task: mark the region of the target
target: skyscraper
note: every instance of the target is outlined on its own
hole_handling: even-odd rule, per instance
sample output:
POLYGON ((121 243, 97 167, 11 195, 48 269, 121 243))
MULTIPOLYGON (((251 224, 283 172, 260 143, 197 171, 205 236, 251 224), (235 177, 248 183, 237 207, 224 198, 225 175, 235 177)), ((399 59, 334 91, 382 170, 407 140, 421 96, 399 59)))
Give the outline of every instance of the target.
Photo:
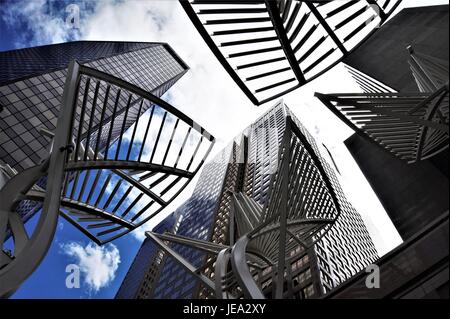
MULTIPOLYGON (((196 249, 186 244, 190 239, 200 245, 218 248, 233 244, 237 240, 236 236, 246 222, 233 215, 233 195, 239 192, 254 207, 263 207, 270 204, 272 190, 275 186, 273 177, 279 168, 278 162, 284 134, 291 119, 301 135, 302 146, 312 151, 320 163, 337 199, 341 213, 326 235, 310 248, 305 248, 291 240, 287 241, 287 269, 283 291, 283 296, 289 298, 308 298, 319 297, 355 274, 377 258, 377 253, 367 230, 360 216, 346 199, 340 186, 333 167, 333 162, 325 148, 321 150, 312 137, 281 100, 270 110, 246 129, 210 162, 205 165, 191 198, 177 210, 181 220, 180 224, 173 236, 169 233, 161 235, 160 239, 172 241, 171 249, 192 266, 193 272, 188 272, 171 254, 164 254, 163 260, 159 265, 160 271, 147 298, 209 298, 213 296, 205 285, 206 279, 201 282, 196 277, 215 279, 214 266, 217 257, 206 250, 196 249)), ((319 179, 314 179, 312 162, 298 160, 290 163, 303 177, 296 194, 304 195, 298 210, 320 210, 331 205, 327 204, 326 190, 321 188, 319 179)), ((272 266, 259 271, 255 277, 265 297, 272 297, 275 286, 272 266)))
POLYGON ((361 272, 329 294, 326 298, 415 298, 441 298, 448 299, 449 295, 449 213, 449 193, 448 170, 449 153, 448 70, 448 5, 404 9, 389 21, 369 40, 344 60, 364 93, 329 94, 323 101, 345 122, 355 128, 355 134, 344 142, 382 203, 404 242, 374 263, 378 266, 381 280, 380 289, 368 289, 365 283, 366 274, 361 272), (326 101, 332 95, 333 106, 326 101))
MULTIPOLYGON (((160 97, 178 80, 187 72, 188 67, 176 54, 168 44, 161 43, 125 42, 78 41, 73 42, 0 52, 0 169, 10 174, 21 171, 37 164, 48 155, 51 140, 46 132, 51 132, 55 129, 68 63, 74 59, 85 65, 118 77, 160 97)), ((119 105, 115 118, 107 118, 103 120, 113 126, 110 142, 114 141, 122 130, 121 125, 114 125, 115 121, 120 124, 124 114, 125 105, 119 105)), ((24 220, 28 220, 41 206, 34 202, 22 201, 18 210, 24 220)), ((139 103, 136 103, 128 115, 125 130, 137 120, 139 103)), ((101 136, 100 144, 105 148, 108 136, 101 136)), ((99 88, 99 100, 105 93, 105 88, 99 88)), ((143 114, 150 105, 144 105, 143 114)), ((45 179, 39 183, 45 187, 45 179)), ((108 107, 113 109, 113 102, 108 107)))
MULTIPOLYGON (((210 162, 205 164, 195 188, 193 192, 193 196, 189 199, 176 210, 176 214, 180 215, 180 223, 173 233, 190 238, 207 241, 214 236, 214 230, 216 225, 216 221, 222 216, 217 213, 222 203, 221 199, 224 194, 224 186, 229 178, 229 160, 233 153, 233 149, 237 146, 234 143, 223 150, 217 155, 210 162)), ((156 279, 151 290, 148 295, 148 298, 155 298, 159 299, 163 298, 172 299, 195 298, 199 297, 199 293, 200 287, 195 277, 186 271, 172 258, 164 254, 164 260, 159 266, 159 275, 156 279)), ((193 249, 187 246, 179 244, 174 244, 172 248, 196 267, 200 268, 205 264, 206 254, 199 250, 193 249)), ((231 166, 236 166, 236 164, 231 164, 231 166)))
POLYGON ((377 33, 349 56, 344 62, 351 66, 349 70, 365 93, 341 94, 337 104, 334 94, 331 110, 358 133, 346 140, 347 146, 380 200, 404 240, 413 236, 449 208, 448 163, 449 159, 448 120, 448 5, 404 9, 381 27, 377 33))
MULTIPOLYGON (((153 284, 157 278, 160 269, 159 265, 162 261, 164 256, 163 252, 158 250, 154 243, 147 237, 143 242, 132 263, 123 281, 116 294, 116 299, 140 299, 147 298, 149 292, 153 288, 153 284)), ((169 215, 154 228, 154 231, 161 233, 166 231, 175 232, 175 228, 178 215, 175 213, 169 215)))
MULTIPOLYGON (((17 82, 2 87, 7 94, 4 99, 10 102, 3 111, 6 115, 4 123, 12 125, 5 128, 6 135, 15 136, 4 144, 11 146, 21 140, 20 124, 27 123, 30 129, 45 135, 48 140, 40 161, 33 164, 33 158, 20 159, 20 153, 11 151, 4 156, 8 159, 15 155, 17 171, 6 163, 1 178, 7 180, 0 190, 0 202, 3 224, 1 232, 0 296, 8 296, 37 268, 50 246, 57 226, 58 216, 62 217, 99 245, 112 241, 139 227, 158 214, 184 189, 203 164, 214 143, 214 137, 188 116, 159 97, 169 87, 185 72, 188 67, 164 44, 144 44, 144 48, 87 62, 93 65, 82 65, 72 56, 85 58, 82 52, 89 52, 90 44, 96 45, 89 42, 85 51, 82 44, 71 51, 73 44, 69 44, 66 52, 58 47, 40 48, 45 63, 45 56, 55 57, 62 66, 66 59, 71 60, 67 70, 59 70, 22 80, 15 79, 24 71, 20 68, 8 75, 17 82), (24 223, 39 207, 43 207, 32 236, 28 236, 24 223), (31 124, 26 121, 29 109, 13 109, 18 105, 25 106, 27 101, 30 108, 44 112, 48 117, 30 116, 31 124), (13 250, 3 247, 11 232, 13 236, 13 250), (58 93, 64 77, 64 86, 62 98, 58 93), (53 103, 47 100, 55 95, 53 103)), ((5 60, 22 57, 22 52, 5 54, 5 60)), ((32 48, 27 51, 30 56, 40 57, 32 48)), ((114 52, 114 45, 107 47, 107 52, 114 52)))

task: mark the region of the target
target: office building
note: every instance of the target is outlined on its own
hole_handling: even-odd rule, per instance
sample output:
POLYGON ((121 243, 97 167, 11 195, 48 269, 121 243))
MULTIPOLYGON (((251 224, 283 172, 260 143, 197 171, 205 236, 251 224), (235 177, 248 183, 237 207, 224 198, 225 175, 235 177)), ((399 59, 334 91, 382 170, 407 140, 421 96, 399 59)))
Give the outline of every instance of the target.
MULTIPOLYGON (((143 299, 148 298, 148 294, 151 290, 156 279, 159 273, 159 264, 163 261, 164 253, 155 246, 149 238, 146 238, 143 242, 132 263, 124 279, 115 296, 116 299, 143 299)), ((162 233, 166 231, 176 232, 175 228, 178 215, 174 213, 168 216, 153 229, 156 232, 162 233)))
POLYGON ((345 142, 347 146, 380 200, 400 234, 405 240, 421 230, 430 222, 449 209, 448 191, 448 58, 448 5, 404 9, 389 21, 369 40, 344 61, 350 65, 349 70, 365 93, 347 94, 319 94, 319 98, 340 118, 357 132, 345 142))
MULTIPOLYGON (((16 78, 23 71, 19 66, 15 72, 7 70, 12 82, 2 87, 5 99, 10 102, 2 111, 6 116, 2 124, 9 123, 11 127, 5 127, 5 136, 16 136, 1 144, 9 147, 21 140, 21 123, 46 136, 47 152, 38 163, 33 163, 33 158, 22 159, 15 151, 6 155, 6 160, 17 155, 16 163, 6 164, 2 170, 2 180, 7 181, 0 190, 0 204, 5 223, 0 235, 0 296, 10 296, 38 266, 46 254, 53 240, 60 215, 98 245, 112 241, 139 227, 158 214, 178 196, 202 166, 214 143, 214 137, 192 119, 159 97, 169 87, 186 71, 185 66, 166 45, 149 43, 141 50, 133 50, 83 64, 73 59, 67 68, 22 80, 16 78), (55 108, 44 111, 49 120, 40 124, 35 121, 44 120, 41 113, 27 121, 22 114, 30 109, 12 110, 18 105, 43 110, 51 104, 48 99, 53 93, 55 108), (42 206, 41 212, 30 237, 25 228, 25 222, 42 206), (61 84, 62 96, 55 97, 61 91, 51 86, 61 84), (52 76, 59 77, 60 81, 51 81, 52 76), (8 235, 13 235, 14 241, 8 241, 8 235), (7 92, 20 86, 22 90, 7 92), (22 88, 34 83, 37 87, 22 88), (37 96, 26 97, 34 92, 37 96), (105 67, 111 72, 102 72, 105 67)), ((95 43, 75 43, 74 50, 69 50, 74 44, 67 44, 67 51, 61 51, 59 45, 37 49, 43 56, 56 57, 60 63, 75 51, 83 59, 83 45, 89 51, 90 45, 98 49, 95 43)), ((5 53, 5 59, 23 58, 23 51, 5 53)), ((33 49, 25 49, 32 57, 41 56, 33 49)), ((106 52, 114 52, 115 44, 101 43, 112 50, 106 52)), ((118 43, 119 49, 131 47, 118 43)), ((39 71, 39 67, 29 69, 39 71)))
POLYGON ((352 94, 341 95, 338 102, 330 95, 324 99, 325 104, 332 101, 332 111, 350 126, 355 125, 356 133, 344 142, 380 200, 404 242, 375 263, 380 269, 380 289, 368 289, 365 284, 366 275, 363 271, 330 293, 327 298, 449 298, 449 273, 448 269, 449 237, 448 215, 449 201, 448 161, 449 157, 448 142, 448 5, 404 9, 389 21, 369 40, 344 60, 353 76, 364 92, 353 95, 354 101, 349 103, 352 94), (371 121, 363 125, 364 119, 358 117, 365 108, 364 117, 371 117, 371 121), (388 109, 397 113, 382 113, 388 109), (369 111, 370 104, 376 108, 369 111))
MULTIPOLYGON (((321 296, 358 272, 377 258, 377 253, 361 217, 346 199, 338 180, 333 162, 325 148, 315 142, 313 138, 285 105, 281 101, 246 129, 211 161, 205 165, 191 198, 176 211, 182 217, 177 231, 159 235, 160 239, 172 242, 169 248, 175 252, 178 258, 164 250, 164 257, 148 298, 213 298, 217 296, 204 284, 214 280, 217 255, 212 250, 234 245, 253 225, 244 219, 259 218, 237 213, 235 206, 237 197, 242 203, 247 202, 261 214, 263 207, 273 205, 278 181, 279 157, 282 151, 283 138, 290 125, 298 138, 293 158, 303 159, 290 163, 290 168, 297 172, 290 183, 299 187, 295 193, 289 191, 290 207, 296 202, 299 206, 289 210, 289 214, 303 211, 311 213, 318 212, 327 212, 338 219, 329 225, 328 232, 310 247, 304 247, 291 238, 286 240, 286 275, 282 294, 282 298, 315 298, 321 296), (185 263, 191 264, 192 272, 186 270, 185 263), (212 249, 196 249, 195 245, 212 249), (190 240, 195 241, 193 246, 186 243, 190 240), (339 214, 333 215, 339 209, 339 214), (178 262, 184 260, 185 264, 178 262)), ((271 266, 259 269, 255 277, 261 291, 265 297, 271 298, 275 295, 274 272, 271 266)), ((267 245, 270 238, 262 237, 250 246, 270 259, 276 254, 277 246, 267 245)), ((244 295, 238 284, 231 288, 237 297, 244 295)), ((306 241, 308 236, 300 231, 298 237, 306 241)), ((294 233, 299 230, 294 227, 290 232, 294 233)))
MULTIPOLYGON (((48 156, 51 140, 46 132, 51 132, 55 129, 69 62, 74 59, 82 64, 107 73, 133 84, 160 97, 187 72, 188 67, 166 43, 121 42, 82 41, 64 43, 0 52, 0 171, 20 172, 39 163, 48 156)), ((125 108, 124 104, 119 106, 115 119, 104 118, 104 123, 112 123, 113 129, 111 143, 119 136, 125 108)), ((25 222, 40 208, 40 204, 29 201, 22 201, 18 210, 25 222)), ((137 120, 138 102, 128 114, 125 130, 137 120)), ((101 136, 101 147, 106 147, 107 136, 101 136)), ((105 94, 105 88, 100 88, 98 96, 100 100, 105 94)), ((143 114, 151 105, 144 105, 143 114)), ((41 180, 40 186, 45 187, 45 180, 41 180)), ((110 112, 114 103, 109 103, 110 112)))

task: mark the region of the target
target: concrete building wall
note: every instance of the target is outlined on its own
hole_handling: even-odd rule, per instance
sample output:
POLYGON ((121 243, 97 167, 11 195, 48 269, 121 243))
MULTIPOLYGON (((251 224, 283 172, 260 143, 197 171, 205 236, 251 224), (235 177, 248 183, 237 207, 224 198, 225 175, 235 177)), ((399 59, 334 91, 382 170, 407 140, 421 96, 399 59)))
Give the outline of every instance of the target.
POLYGON ((375 263, 379 268, 379 288, 367 288, 366 281, 369 274, 364 270, 345 283, 329 293, 325 298, 338 299, 378 299, 382 298, 399 299, 449 299, 449 262, 448 258, 449 248, 449 216, 447 211, 426 227, 375 263))
POLYGON ((449 43, 449 26, 448 5, 411 8, 404 9, 385 24, 372 37, 346 58, 343 62, 390 86, 397 91, 404 92, 418 92, 417 86, 409 69, 408 60, 409 54, 405 47, 412 44, 416 51, 444 60, 448 61, 449 43))
POLYGON ((449 186, 448 177, 430 161, 423 161, 413 164, 407 164, 403 161, 396 158, 379 147, 368 142, 360 136, 355 134, 345 141, 346 146, 358 164, 403 239, 409 238, 449 208, 449 186))

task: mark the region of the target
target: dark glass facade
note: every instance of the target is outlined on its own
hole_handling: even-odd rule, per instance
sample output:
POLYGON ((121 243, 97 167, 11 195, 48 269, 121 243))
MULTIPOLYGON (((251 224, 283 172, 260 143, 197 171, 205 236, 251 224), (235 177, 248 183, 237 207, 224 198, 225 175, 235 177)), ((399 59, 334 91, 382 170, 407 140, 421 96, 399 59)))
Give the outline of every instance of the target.
MULTIPOLYGON (((277 171, 279 147, 286 127, 286 117, 291 116, 322 162, 336 193, 342 212, 337 221, 328 234, 319 241, 313 248, 306 250, 299 246, 289 252, 290 272, 290 283, 294 298, 314 298, 322 295, 352 276, 379 257, 361 217, 346 199, 337 179, 332 160, 325 160, 327 151, 316 143, 314 139, 281 101, 238 136, 210 162, 205 165, 191 198, 176 211, 182 216, 180 225, 176 232, 177 235, 204 240, 217 244, 229 244, 231 192, 239 190, 262 205, 267 201, 271 185, 271 177, 277 171)), ((153 298, 211 298, 210 294, 191 274, 186 271, 172 257, 165 257, 160 266, 160 274, 153 290, 148 297, 153 298)), ((202 272, 207 277, 214 279, 213 258, 201 251, 179 244, 172 244, 171 248, 196 267, 203 267, 202 272)), ((261 285, 264 294, 269 298, 272 293, 272 271, 269 267, 262 272, 261 285)))
POLYGON ((0 84, 3 85, 23 79, 66 68, 70 61, 75 59, 81 63, 89 62, 96 59, 112 57, 112 56, 153 46, 158 45, 157 43, 127 42, 80 41, 48 45, 2 52, 0 62, 1 73, 0 76, 0 84))
MULTIPOLYGON (((182 216, 178 229, 174 233, 194 239, 207 240, 213 235, 213 224, 217 210, 225 175, 227 172, 228 162, 231 152, 231 146, 223 150, 211 161, 205 164, 191 198, 175 211, 182 216)), ((188 299, 197 297, 197 281, 191 274, 187 272, 171 257, 166 257, 161 265, 160 275, 157 279, 154 289, 149 296, 149 298, 162 299, 188 299)), ((205 259, 205 253, 180 244, 176 244, 171 247, 196 267, 200 267, 203 263, 205 259)))
MULTIPOLYGON (((127 273, 119 289, 116 294, 115 298, 120 299, 131 299, 135 298, 140 299, 147 297, 148 292, 152 287, 159 269, 159 265, 162 261, 164 253, 158 249, 150 239, 146 238, 142 244, 127 273)), ((174 232, 177 220, 177 214, 171 214, 161 222, 154 228, 154 231, 160 233, 167 231, 174 232)))
MULTIPOLYGON (((0 52, 0 103, 2 107, 0 115, 0 164, 9 166, 18 172, 35 165, 48 156, 51 140, 40 132, 44 129, 51 132, 55 130, 68 64, 71 60, 75 59, 88 66, 110 74, 140 87, 159 97, 163 95, 188 69, 187 65, 181 60, 167 44, 158 43, 109 42, 87 41, 79 41, 10 51, 0 52)), ((119 104, 116 118, 105 117, 105 121, 114 127, 111 141, 118 137, 121 127, 113 123, 121 123, 123 115, 120 109, 124 107, 124 102, 119 104)), ((40 206, 23 200, 18 210, 26 221, 40 206)), ((128 116, 125 129, 129 127, 137 120, 138 102, 133 113, 133 107, 129 113, 137 115, 134 117, 128 116)), ((109 102, 106 113, 112 113, 113 101, 109 102)), ((102 99, 105 88, 101 87, 97 98, 102 99)), ((106 135, 100 141, 105 147, 106 135)), ((39 183, 45 187, 45 179, 39 183)))

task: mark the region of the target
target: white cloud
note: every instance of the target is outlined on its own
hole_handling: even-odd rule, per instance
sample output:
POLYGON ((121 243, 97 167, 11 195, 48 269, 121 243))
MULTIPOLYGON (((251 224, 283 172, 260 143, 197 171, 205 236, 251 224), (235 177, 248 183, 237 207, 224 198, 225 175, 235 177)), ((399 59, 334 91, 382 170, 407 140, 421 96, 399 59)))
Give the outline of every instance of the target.
POLYGON ((35 0, 31 1, 25 1, 11 2, 1 7, 2 17, 6 24, 13 26, 19 21, 25 21, 27 29, 33 32, 16 33, 15 45, 18 47, 26 47, 30 46, 69 41, 75 36, 77 31, 65 24, 65 15, 52 15, 53 6, 45 0, 35 0))
POLYGON ((115 278, 118 267, 120 263, 120 252, 114 244, 109 244, 100 247, 91 242, 83 247, 80 243, 74 242, 68 242, 60 245, 63 253, 73 259, 80 269, 80 273, 82 274, 83 282, 88 288, 90 291, 97 292, 102 288, 108 286, 115 278))

